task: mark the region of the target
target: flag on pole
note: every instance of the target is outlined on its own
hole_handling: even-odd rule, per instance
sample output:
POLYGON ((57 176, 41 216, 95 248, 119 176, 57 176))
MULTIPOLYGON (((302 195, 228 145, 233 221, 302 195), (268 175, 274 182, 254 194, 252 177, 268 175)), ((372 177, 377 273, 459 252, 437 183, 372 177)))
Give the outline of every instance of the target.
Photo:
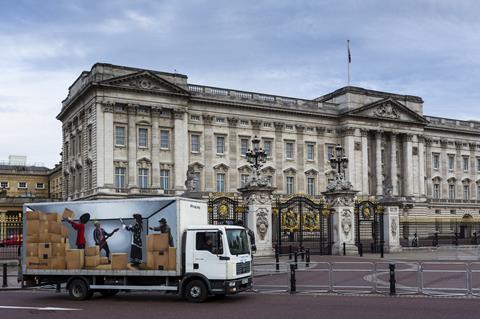
POLYGON ((351 63, 351 53, 350 51, 349 40, 347 40, 348 55, 348 63, 351 63))

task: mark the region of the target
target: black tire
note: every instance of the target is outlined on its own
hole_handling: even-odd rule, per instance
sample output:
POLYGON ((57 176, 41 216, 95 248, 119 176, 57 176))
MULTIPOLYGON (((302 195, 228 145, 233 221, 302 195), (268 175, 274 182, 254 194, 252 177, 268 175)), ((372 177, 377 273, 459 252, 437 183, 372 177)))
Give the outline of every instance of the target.
POLYGON ((115 295, 120 291, 115 289, 110 289, 108 290, 99 290, 99 293, 104 297, 111 297, 115 295))
POLYGON ((192 280, 187 284, 185 288, 184 295, 185 299, 189 302, 199 303, 204 302, 207 298, 207 288, 204 282, 200 280, 192 280))
POLYGON ((77 301, 81 301, 89 299, 93 296, 93 290, 89 289, 88 285, 84 280, 80 279, 75 279, 70 282, 68 286, 68 290, 70 298, 77 301))

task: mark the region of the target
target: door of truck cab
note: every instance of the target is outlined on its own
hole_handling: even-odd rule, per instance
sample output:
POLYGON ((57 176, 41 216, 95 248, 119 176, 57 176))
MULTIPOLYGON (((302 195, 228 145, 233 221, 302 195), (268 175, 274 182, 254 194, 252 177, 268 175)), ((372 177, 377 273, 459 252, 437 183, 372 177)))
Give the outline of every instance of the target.
POLYGON ((193 262, 193 271, 196 272, 201 273, 210 279, 225 279, 227 274, 227 258, 224 256, 226 251, 223 240, 222 232, 214 230, 200 230, 195 232, 195 238, 193 262))

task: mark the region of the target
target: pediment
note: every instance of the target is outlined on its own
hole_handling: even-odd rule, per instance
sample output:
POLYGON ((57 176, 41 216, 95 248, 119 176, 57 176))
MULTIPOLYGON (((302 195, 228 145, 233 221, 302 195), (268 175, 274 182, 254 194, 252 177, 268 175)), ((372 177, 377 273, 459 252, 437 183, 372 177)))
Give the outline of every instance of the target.
POLYGON ((420 124, 427 124, 428 122, 424 117, 410 109, 401 103, 392 98, 387 98, 371 103, 365 105, 359 108, 348 111, 341 115, 348 116, 361 117, 374 118, 378 120, 396 121, 407 122, 412 122, 420 124))
POLYGON ((141 71, 135 73, 113 78, 106 80, 100 82, 100 84, 126 88, 142 90, 147 91, 152 91, 168 93, 172 93, 184 95, 189 95, 189 92, 186 90, 149 71, 141 71))

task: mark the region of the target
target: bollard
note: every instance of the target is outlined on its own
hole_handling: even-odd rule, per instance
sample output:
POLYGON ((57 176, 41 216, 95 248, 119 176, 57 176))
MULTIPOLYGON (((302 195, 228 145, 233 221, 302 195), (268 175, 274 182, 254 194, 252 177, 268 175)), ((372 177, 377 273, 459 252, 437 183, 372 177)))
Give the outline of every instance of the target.
POLYGON ((343 246, 343 256, 346 256, 346 244, 344 241, 343 246))
POLYGON ((296 269, 294 264, 290 264, 290 294, 295 294, 296 292, 296 286, 295 269, 296 269))
POLYGON ((380 246, 380 252, 381 258, 384 258, 384 246, 383 242, 380 246))
POLYGON ((293 246, 289 245, 289 260, 292 260, 292 247, 293 246))
POLYGON ((301 252, 301 261, 304 262, 305 260, 305 252, 303 249, 301 252))
POLYGON ((374 243, 372 243, 370 244, 371 248, 370 246, 371 250, 371 253, 374 253, 375 252, 375 248, 374 243))
POLYGON ((390 295, 392 296, 396 295, 396 288, 395 271, 395 264, 389 264, 389 268, 390 278, 389 280, 390 284, 390 295))
POLYGON ((7 277, 8 279, 7 275, 8 277, 7 269, 7 265, 5 262, 3 265, 3 281, 2 288, 4 288, 8 287, 8 284, 7 277))
POLYGON ((58 283, 56 285, 56 293, 60 293, 61 291, 61 285, 62 284, 58 283))
POLYGON ((295 269, 298 269, 298 252, 295 252, 294 255, 294 259, 295 269))
POLYGON ((310 251, 308 248, 306 251, 306 265, 304 266, 309 267, 310 259, 310 251))
POLYGON ((363 244, 361 243, 359 243, 359 254, 361 258, 363 255, 363 244))
POLYGON ((276 267, 276 271, 279 272, 280 269, 279 264, 279 254, 277 249, 275 252, 276 267))

